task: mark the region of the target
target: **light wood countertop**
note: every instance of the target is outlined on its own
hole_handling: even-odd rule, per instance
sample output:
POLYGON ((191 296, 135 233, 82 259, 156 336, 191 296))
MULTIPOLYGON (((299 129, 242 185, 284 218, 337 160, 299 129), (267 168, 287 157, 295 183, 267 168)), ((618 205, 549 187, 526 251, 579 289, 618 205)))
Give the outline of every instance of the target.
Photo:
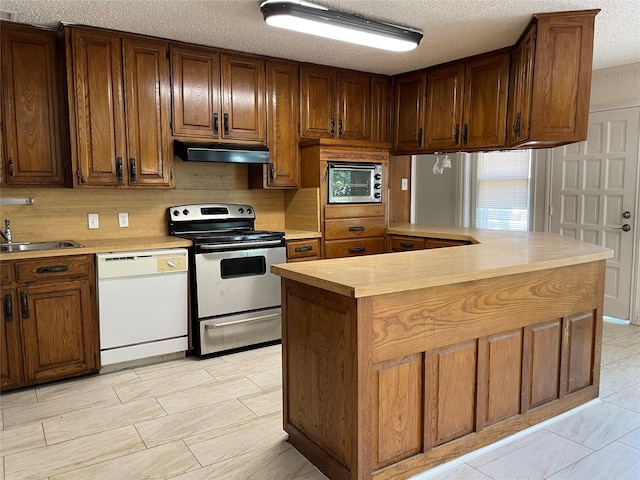
MULTIPOLYGON (((120 238, 93 240, 71 239, 77 241, 84 247, 52 250, 28 251, 4 253, 0 253, 0 261, 5 260, 11 260, 37 258, 43 258, 63 256, 127 251, 148 250, 170 248, 189 247, 193 243, 189 240, 172 236, 154 236, 150 237, 142 237, 120 238)), ((71 240, 65 238, 59 240, 71 240)))
POLYGON ((322 234, 320 232, 316 232, 299 230, 285 229, 285 240, 299 240, 315 238, 321 238, 322 234))
POLYGON ((599 246, 574 240, 558 234, 534 232, 517 232, 407 224, 391 224, 388 230, 389 234, 407 235, 436 238, 468 240, 475 244, 447 248, 431 249, 347 258, 332 259, 273 265, 271 271, 280 276, 344 295, 357 298, 437 286, 560 267, 607 259, 612 256, 612 250, 599 246))

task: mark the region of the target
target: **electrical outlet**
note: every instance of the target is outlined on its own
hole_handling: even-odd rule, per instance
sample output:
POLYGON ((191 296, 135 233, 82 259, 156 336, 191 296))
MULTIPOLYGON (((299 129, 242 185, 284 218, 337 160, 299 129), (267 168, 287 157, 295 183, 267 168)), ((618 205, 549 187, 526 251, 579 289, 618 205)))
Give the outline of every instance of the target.
POLYGON ((99 214, 95 213, 89 213, 88 216, 88 228, 91 229, 98 229, 99 227, 99 214))
POLYGON ((401 181, 401 190, 405 190, 404 191, 408 190, 408 179, 406 178, 402 178, 401 181))
POLYGON ((126 213, 118 213, 118 215, 119 227, 124 228, 129 226, 128 213, 124 212, 126 213))

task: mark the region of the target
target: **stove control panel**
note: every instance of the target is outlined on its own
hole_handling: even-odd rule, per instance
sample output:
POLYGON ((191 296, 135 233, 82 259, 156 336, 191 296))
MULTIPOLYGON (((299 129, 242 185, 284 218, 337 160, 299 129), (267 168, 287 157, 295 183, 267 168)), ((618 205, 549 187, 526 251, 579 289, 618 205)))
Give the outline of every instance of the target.
POLYGON ((201 220, 223 220, 244 219, 255 220, 255 211, 251 205, 237 204, 193 204, 191 205, 173 206, 168 209, 171 221, 175 222, 201 220))

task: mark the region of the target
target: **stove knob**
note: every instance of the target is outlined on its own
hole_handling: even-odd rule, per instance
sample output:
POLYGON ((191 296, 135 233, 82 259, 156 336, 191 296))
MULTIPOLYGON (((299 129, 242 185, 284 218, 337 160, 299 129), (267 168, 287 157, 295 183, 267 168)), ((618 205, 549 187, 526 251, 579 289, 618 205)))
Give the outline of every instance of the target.
POLYGON ((188 215, 189 214, 189 210, 185 208, 182 212, 184 215, 188 215))
POLYGON ((247 214, 251 214, 252 213, 252 209, 251 208, 247 208, 247 214))
POLYGON ((244 213, 244 210, 241 206, 239 209, 239 213, 241 214, 244 213))

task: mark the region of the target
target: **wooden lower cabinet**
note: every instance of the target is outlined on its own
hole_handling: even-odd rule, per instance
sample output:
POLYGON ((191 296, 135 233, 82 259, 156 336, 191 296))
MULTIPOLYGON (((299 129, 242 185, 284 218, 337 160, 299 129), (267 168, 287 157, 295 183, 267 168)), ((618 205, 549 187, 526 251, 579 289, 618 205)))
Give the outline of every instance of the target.
POLYGON ((293 262, 302 261, 317 260, 321 258, 320 251, 320 238, 312 238, 314 239, 286 240, 287 262, 293 262))
POLYGON ((457 246, 469 245, 473 243, 469 240, 447 239, 441 238, 421 237, 398 235, 388 235, 388 251, 392 252, 407 251, 437 248, 441 248, 457 246))
POLYGON ((604 289, 604 260, 571 266, 359 298, 353 298, 285 278, 283 282, 283 387, 284 425, 291 443, 330 479, 405 479, 501 439, 598 397, 604 289))
POLYGON ((93 255, 74 256, 2 262, 2 268, 12 280, 2 286, 2 311, 0 384, 2 390, 52 381, 98 371, 100 367, 99 354, 99 343, 95 297, 95 286, 93 260, 93 255))

